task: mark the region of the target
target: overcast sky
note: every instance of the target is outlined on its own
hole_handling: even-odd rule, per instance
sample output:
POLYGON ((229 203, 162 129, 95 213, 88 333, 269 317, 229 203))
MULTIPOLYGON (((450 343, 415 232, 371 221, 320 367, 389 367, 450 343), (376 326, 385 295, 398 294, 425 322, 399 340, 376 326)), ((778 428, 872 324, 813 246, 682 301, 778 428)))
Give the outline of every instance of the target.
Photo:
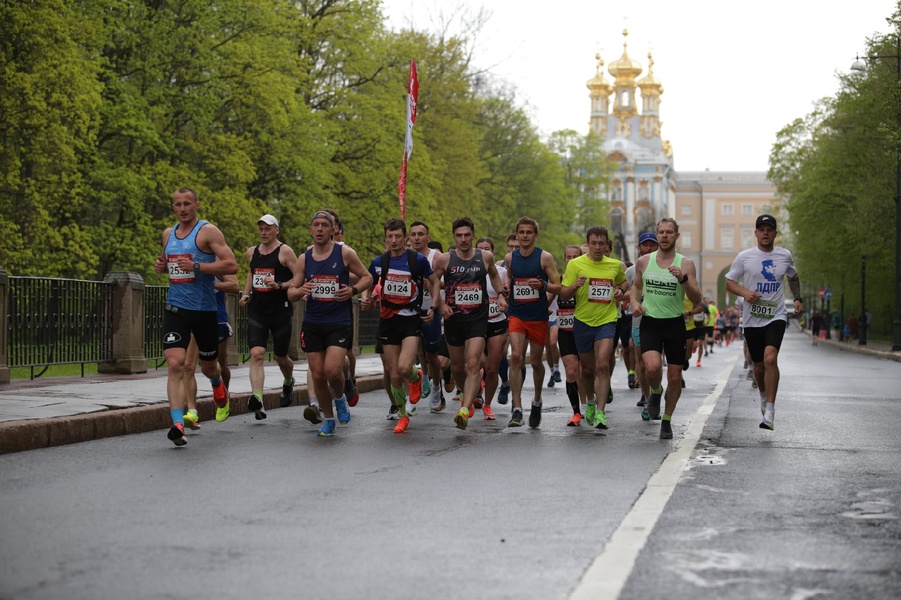
POLYGON ((605 77, 613 83, 606 66, 623 55, 623 27, 628 29, 628 55, 642 64, 646 75, 648 49, 654 53, 654 73, 665 89, 661 102, 662 138, 672 141, 676 170, 765 171, 778 129, 811 111, 816 100, 837 93, 836 72, 847 73, 857 53, 864 53, 866 38, 890 31, 885 19, 893 13, 896 0, 863 0, 837 4, 814 0, 759 0, 755 2, 728 2, 720 0, 648 0, 618 3, 580 0, 535 3, 516 0, 382 0, 390 25, 398 27, 411 21, 420 29, 430 29, 436 15, 454 5, 487 10, 492 15, 478 37, 475 64, 514 85, 542 134, 562 129, 588 132, 589 100, 585 82, 595 75, 595 53, 602 53, 605 77))

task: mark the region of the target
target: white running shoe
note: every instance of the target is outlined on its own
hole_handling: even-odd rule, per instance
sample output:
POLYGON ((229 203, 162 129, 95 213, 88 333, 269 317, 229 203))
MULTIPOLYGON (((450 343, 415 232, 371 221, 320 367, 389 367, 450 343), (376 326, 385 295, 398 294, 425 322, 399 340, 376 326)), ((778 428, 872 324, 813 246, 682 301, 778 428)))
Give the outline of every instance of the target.
POLYGON ((765 410, 762 421, 758 427, 762 429, 774 430, 774 420, 775 416, 774 414, 774 410, 765 410))

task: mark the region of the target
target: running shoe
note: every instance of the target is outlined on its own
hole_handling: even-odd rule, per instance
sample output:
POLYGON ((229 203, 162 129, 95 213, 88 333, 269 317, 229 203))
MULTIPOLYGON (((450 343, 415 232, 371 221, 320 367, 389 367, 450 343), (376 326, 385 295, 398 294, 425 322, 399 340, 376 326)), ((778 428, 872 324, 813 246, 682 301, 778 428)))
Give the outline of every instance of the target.
POLYGON ((635 389, 636 385, 636 377, 635 373, 629 373, 628 376, 628 385, 629 389, 635 389))
POLYGON ((613 395, 612 387, 611 386, 608 390, 608 397, 607 402, 608 404, 613 402, 614 398, 614 393, 613 395))
POLYGON ((521 427, 523 420, 523 415, 521 410, 515 409, 508 424, 508 427, 521 427))
POLYGON ((759 426, 759 428, 763 429, 774 430, 774 418, 775 420, 774 410, 766 410, 764 414, 763 419, 759 426))
POLYGON ((690 365, 687 359, 685 363, 683 363, 682 368, 683 371, 687 371, 689 369, 690 365))
POLYGON ((303 414, 304 418, 313 424, 319 424, 323 422, 321 410, 318 405, 309 405, 305 407, 303 414))
POLYGON ((701 367, 702 365, 700 360, 698 360, 696 364, 696 367, 701 367))
POLYGON ((386 417, 387 420, 397 420, 400 418, 399 413, 399 407, 394 404, 392 404, 389 409, 389 411, 386 417))
POLYGON ((484 401, 482 395, 477 395, 473 402, 473 407, 477 409, 482 408, 484 401))
POLYGON ((417 369, 418 378, 415 382, 411 380, 409 384, 409 390, 410 402, 414 404, 418 403, 422 396, 423 392, 423 376, 421 370, 417 369))
POLYGON ((454 382, 452 376, 452 372, 450 368, 443 371, 444 384, 445 392, 450 393, 454 391, 454 382))
POLYGON ((684 378, 681 378, 681 388, 685 389, 686 388, 686 384, 684 378))
POLYGON ((650 398, 647 402, 645 412, 641 415, 644 420, 656 420, 660 419, 660 414, 661 394, 652 392, 650 398), (645 413, 649 414, 648 418, 645 419, 645 413))
POLYGON ((193 430, 197 430, 201 428, 199 421, 199 416, 195 413, 189 411, 184 415, 183 420, 183 425, 188 427, 193 430))
POLYGON ((335 430, 336 426, 334 419, 326 419, 318 431, 318 437, 325 437, 332 436, 335 430))
POLYGON ((640 399, 637 403, 636 406, 638 407, 642 407, 646 405, 646 400, 644 395, 642 394, 641 398, 640 399))
POLYGON ((460 403, 462 407, 463 399, 463 394, 462 390, 457 389, 455 395, 454 393, 453 402, 456 403, 460 403))
POLYGON ((641 418, 645 421, 649 421, 651 418, 647 410, 648 409, 644 409, 641 414, 641 418))
POLYGON ((342 424, 348 424, 351 419, 351 415, 348 409, 347 403, 346 399, 335 399, 335 408, 337 415, 338 421, 342 424))
POLYGON ((444 410, 446 406, 445 399, 441 390, 436 387, 433 391, 430 401, 430 413, 438 413, 444 410))
POLYGON ((746 379, 749 380, 753 380, 753 374, 752 370, 748 370, 746 373, 746 379))
POLYGON ((397 424, 394 428, 394 433, 399 434, 405 432, 410 422, 410 417, 403 417, 399 419, 397 424))
POLYGON ((221 408, 227 407, 229 400, 229 394, 224 382, 220 380, 220 382, 217 386, 213 388, 213 400, 216 407, 221 408))
POLYGON ((482 408, 485 420, 496 420, 496 416, 492 409, 491 409, 490 405, 485 404, 482 408))
POLYGON ((567 426, 572 427, 581 426, 582 415, 580 413, 576 413, 567 423, 567 426))
POLYGON ((281 408, 287 407, 293 403, 294 399, 293 393, 293 389, 295 381, 292 376, 291 382, 282 386, 282 390, 280 396, 279 403, 281 408))
POLYGON ((422 395, 425 397, 429 397, 431 393, 432 388, 431 387, 431 383, 428 377, 426 375, 422 381, 422 395))
POLYGON ((418 412, 416 406, 411 404, 407 406, 407 415, 411 417, 416 416, 418 412))
POLYGON ((766 410, 767 400, 765 397, 760 399, 760 408, 761 416, 764 417, 766 410))
POLYGON ((171 426, 167 434, 168 439, 172 441, 177 446, 182 446, 187 444, 187 439, 185 436, 184 427, 182 423, 176 423, 171 426))
POLYGON ((475 410, 473 406, 470 406, 467 410, 467 414, 469 419, 473 418, 473 417, 475 414, 475 410))
POLYGON ((256 420, 262 420, 267 418, 262 402, 255 395, 251 395, 248 401, 248 411, 253 412, 256 420))
POLYGON ((596 414, 595 426, 597 429, 606 430, 608 429, 608 424, 606 416, 605 411, 599 410, 596 414))
POLYGON ((673 439, 673 434, 671 425, 671 421, 667 420, 662 420, 660 432, 659 439, 673 439))
POLYGON ((358 402, 360 397, 359 392, 356 386, 356 381, 354 378, 352 381, 352 394, 349 396, 347 396, 348 400, 348 406, 352 407, 356 406, 358 402))
POLYGON ((536 429, 540 426, 542 414, 542 404, 535 405, 534 403, 531 407, 529 419, 529 427, 535 429, 536 429))
POLYGON ((553 370, 553 378, 556 383, 561 383, 562 379, 559 370, 555 370, 554 372, 553 370))
POLYGON ((597 409, 596 404, 587 404, 585 412, 585 419, 588 425, 592 427, 596 426, 596 419, 597 409))
POLYGON ((499 404, 503 405, 507 404, 509 400, 510 386, 508 383, 502 383, 499 389, 498 394, 497 400, 499 404))
POLYGON ((465 430, 467 426, 469 415, 468 411, 464 408, 462 408, 455 414, 454 421, 458 429, 465 430))
POLYGON ((217 422, 224 422, 229 417, 230 411, 229 405, 227 402, 224 407, 218 408, 216 410, 215 418, 217 422))
POLYGON ((549 388, 553 388, 555 384, 555 380, 553 376, 553 374, 552 373, 547 384, 548 389, 549 388))

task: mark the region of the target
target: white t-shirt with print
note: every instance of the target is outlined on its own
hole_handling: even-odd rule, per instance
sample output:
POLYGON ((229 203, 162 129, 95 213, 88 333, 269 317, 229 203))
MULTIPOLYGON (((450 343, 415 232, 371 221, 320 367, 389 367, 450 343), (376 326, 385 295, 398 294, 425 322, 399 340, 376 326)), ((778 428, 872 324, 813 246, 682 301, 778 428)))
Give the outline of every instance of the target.
POLYGON ((756 247, 740 251, 725 278, 740 284, 748 290, 760 293, 762 298, 756 303, 742 302, 742 326, 747 327, 763 327, 777 320, 787 321, 787 313, 785 307, 785 278, 798 275, 791 252, 781 247, 774 247, 772 251, 766 252, 756 247))

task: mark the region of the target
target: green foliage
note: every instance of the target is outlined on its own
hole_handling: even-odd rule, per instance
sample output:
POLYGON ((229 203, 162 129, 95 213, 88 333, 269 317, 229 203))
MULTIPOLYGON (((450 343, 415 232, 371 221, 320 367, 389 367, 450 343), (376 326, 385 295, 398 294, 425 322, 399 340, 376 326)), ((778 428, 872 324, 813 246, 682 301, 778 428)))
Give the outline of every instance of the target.
POLYGON ((0 2, 0 252, 0 264, 11 274, 99 279, 112 270, 135 271, 154 284, 166 281, 151 268, 160 248, 160 232, 174 222, 169 202, 174 189, 188 185, 200 194, 200 216, 218 225, 238 257, 257 240, 256 218, 268 211, 279 217, 283 239, 299 252, 308 244, 308 219, 317 208, 332 207, 343 217, 348 241, 366 261, 383 248, 382 222, 398 215, 397 180, 404 144, 406 79, 411 58, 418 62, 420 81, 419 111, 408 175, 407 219, 429 222, 435 238, 449 244, 451 220, 468 214, 475 220, 479 234, 503 240, 519 215, 530 215, 541 223, 541 245, 556 254, 607 211, 596 199, 607 173, 598 140, 565 131, 544 143, 512 92, 494 89, 471 66, 477 28, 463 28, 463 33, 387 30, 378 0, 251 0, 140 2, 130 0, 0 2))
MULTIPOLYGON (((861 310, 861 258, 866 257, 868 274, 866 306, 874 317, 873 332, 877 334, 890 332, 894 299, 893 286, 885 284, 878 274, 894 273, 895 229, 895 176, 901 138, 901 100, 894 56, 899 52, 893 35, 871 40, 867 55, 893 57, 869 60, 867 73, 843 76, 841 89, 834 98, 822 99, 811 114, 788 125, 779 132, 771 154, 769 176, 785 199, 790 216, 794 251, 802 278, 811 290, 825 286, 833 290, 833 307, 844 291, 846 315, 861 310)), ((899 15, 897 11, 892 20, 898 33, 899 15)))

